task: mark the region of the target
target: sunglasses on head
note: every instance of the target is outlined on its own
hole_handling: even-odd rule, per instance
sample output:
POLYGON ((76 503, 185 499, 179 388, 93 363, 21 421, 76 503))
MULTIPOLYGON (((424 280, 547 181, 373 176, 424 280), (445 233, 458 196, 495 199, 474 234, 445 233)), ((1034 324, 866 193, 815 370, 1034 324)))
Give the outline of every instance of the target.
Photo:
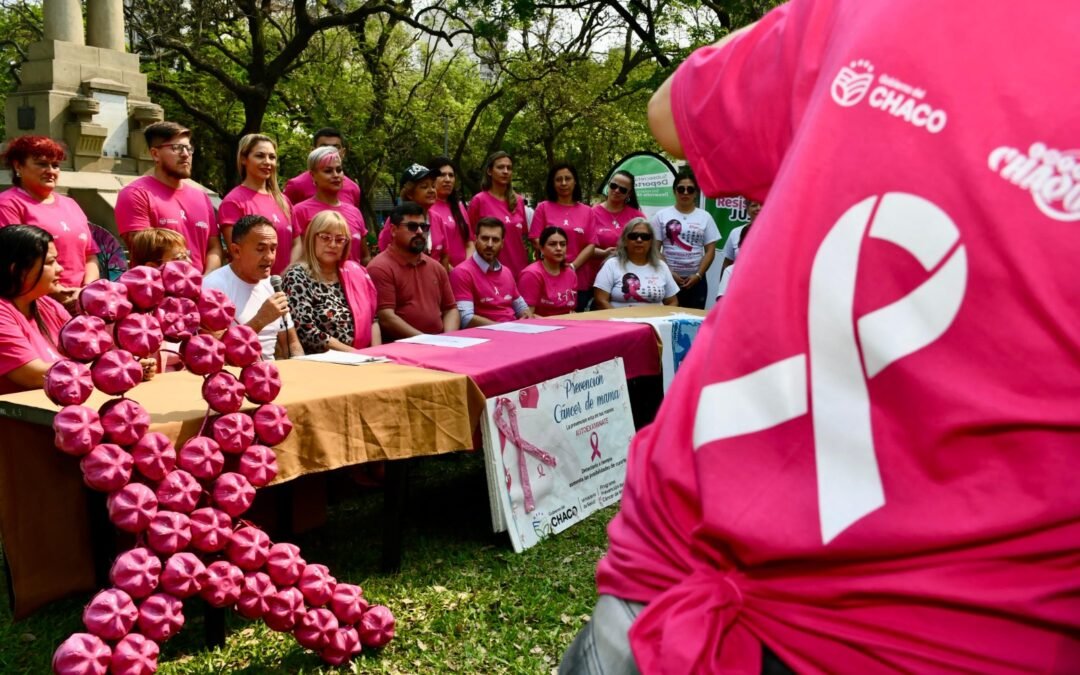
POLYGON ((418 231, 428 232, 431 228, 430 223, 425 222, 421 223, 415 222, 407 222, 402 224, 410 230, 408 231, 415 233, 418 231))
POLYGON ((692 185, 680 185, 676 187, 676 191, 680 194, 695 194, 697 191, 697 187, 692 185))
POLYGON ((651 241, 653 237, 652 233, 642 232, 632 232, 628 234, 628 239, 634 241, 651 241))
POLYGON ((609 189, 617 191, 623 194, 628 194, 630 188, 620 185, 613 182, 609 184, 609 189))

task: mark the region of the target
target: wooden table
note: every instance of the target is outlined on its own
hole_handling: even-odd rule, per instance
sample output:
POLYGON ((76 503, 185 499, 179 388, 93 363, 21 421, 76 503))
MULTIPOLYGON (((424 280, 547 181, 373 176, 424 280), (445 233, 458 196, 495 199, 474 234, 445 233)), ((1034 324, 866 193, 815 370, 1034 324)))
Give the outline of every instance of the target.
MULTIPOLYGON (((371 461, 403 459, 472 448, 474 430, 484 407, 484 397, 466 376, 386 363, 348 366, 299 361, 278 361, 284 387, 276 402, 286 407, 296 429, 276 450, 280 473, 275 483, 283 483, 303 475, 371 461)), ((97 589, 90 522, 96 509, 89 507, 77 460, 54 448, 50 423, 57 409, 40 390, 0 396, 0 533, 10 578, 15 617, 22 617, 46 603, 70 593, 97 589)), ((199 432, 206 410, 200 391, 202 378, 183 372, 162 374, 128 393, 151 413, 152 427, 179 443, 199 432)), ((384 532, 384 566, 394 566, 400 555, 400 528, 395 521, 404 475, 397 469, 401 462, 389 462, 386 500, 392 512, 384 532)), ((98 407, 107 397, 96 392, 87 405, 98 407)))

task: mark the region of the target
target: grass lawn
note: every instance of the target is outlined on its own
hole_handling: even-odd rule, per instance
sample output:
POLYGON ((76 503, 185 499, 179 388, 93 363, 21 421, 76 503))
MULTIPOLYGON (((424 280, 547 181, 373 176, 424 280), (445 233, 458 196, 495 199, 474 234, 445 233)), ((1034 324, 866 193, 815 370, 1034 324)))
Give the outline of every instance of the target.
MULTIPOLYGON (((308 561, 327 564, 338 580, 361 584, 369 601, 388 605, 397 618, 397 636, 383 651, 362 653, 349 667, 329 668, 289 637, 230 613, 228 638, 223 648, 208 650, 202 644, 203 623, 198 601, 187 601, 185 630, 164 645, 159 672, 169 674, 208 673, 549 673, 557 667, 561 655, 589 615, 595 600, 594 569, 606 546, 606 525, 615 513, 615 506, 522 554, 513 553, 507 534, 491 534, 483 466, 479 455, 463 454, 418 460, 411 471, 402 568, 397 574, 377 574, 381 548, 381 491, 357 493, 332 506, 325 527, 293 538, 308 561)), ((26 620, 12 623, 5 590, 0 593, 0 673, 47 673, 54 648, 72 632, 83 630, 80 611, 91 595, 59 601, 26 620)))

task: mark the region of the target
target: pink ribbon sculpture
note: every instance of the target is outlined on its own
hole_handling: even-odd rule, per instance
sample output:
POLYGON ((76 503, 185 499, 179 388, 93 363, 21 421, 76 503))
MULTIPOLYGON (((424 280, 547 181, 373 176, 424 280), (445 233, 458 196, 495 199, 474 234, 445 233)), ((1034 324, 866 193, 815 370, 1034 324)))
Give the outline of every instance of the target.
POLYGON ((146 675, 157 671, 159 646, 184 625, 183 599, 199 596, 215 607, 234 607, 245 617, 262 619, 274 630, 291 632, 300 644, 319 653, 325 662, 340 666, 365 648, 383 647, 394 635, 395 618, 385 606, 369 605, 358 586, 336 582, 326 566, 304 562, 296 545, 272 542, 262 530, 239 518, 251 505, 256 487, 264 486, 277 475, 276 457, 271 447, 283 441, 292 428, 285 409, 272 403, 281 386, 275 365, 258 361, 254 332, 234 327, 223 342, 196 329, 222 330, 236 313, 224 294, 200 291, 201 275, 187 262, 173 261, 158 270, 141 266, 125 273, 117 283, 98 282, 82 303, 87 314, 72 319, 61 343, 67 359, 58 362, 46 376, 45 391, 54 402, 64 406, 52 423, 59 450, 80 459, 86 485, 107 493, 108 515, 117 528, 135 535, 135 546, 117 557, 109 576, 114 587, 99 592, 84 609, 86 631, 72 635, 57 648, 51 665, 56 675, 146 675), (221 416, 211 421, 210 408, 199 433, 176 448, 164 434, 148 432, 149 414, 126 394, 142 376, 137 356, 125 345, 160 342, 159 322, 166 327, 165 336, 182 341, 179 351, 190 371, 204 376, 203 397, 221 416), (96 410, 83 405, 91 393, 91 383, 106 394, 120 394, 96 410), (251 412, 239 412, 244 397, 260 406, 251 412), (222 370, 224 363, 243 368, 239 377, 222 370))
POLYGON ((536 508, 528 473, 528 468, 525 458, 526 453, 532 455, 544 464, 555 468, 557 463, 555 457, 522 438, 519 429, 515 405, 509 398, 501 397, 496 400, 494 421, 501 435, 517 447, 517 460, 524 499, 525 512, 530 513, 536 508))

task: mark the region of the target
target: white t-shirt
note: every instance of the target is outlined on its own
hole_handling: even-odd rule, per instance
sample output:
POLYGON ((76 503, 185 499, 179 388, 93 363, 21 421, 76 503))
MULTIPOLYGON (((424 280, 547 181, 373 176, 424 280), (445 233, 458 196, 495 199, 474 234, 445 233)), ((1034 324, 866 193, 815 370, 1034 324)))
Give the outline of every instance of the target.
MULTIPOLYGON (((273 296, 274 292, 269 279, 264 279, 255 284, 248 283, 239 278, 233 270, 231 265, 226 265, 204 276, 203 286, 223 291, 236 306, 236 321, 241 324, 245 324, 255 316, 266 300, 273 296)), ((273 360, 277 336, 283 328, 282 319, 280 318, 265 326, 258 334, 264 360, 273 360)))
POLYGON ((704 256, 704 247, 717 241, 720 237, 718 229, 712 216, 703 209, 695 208, 693 212, 686 214, 672 206, 661 209, 654 215, 651 222, 656 240, 661 242, 662 252, 671 270, 681 275, 691 275, 699 271, 701 261, 704 256))
POLYGON ((742 244, 743 235, 747 225, 743 225, 732 230, 729 234, 725 242, 722 253, 722 257, 736 262, 738 254, 742 244))
POLYGON ((628 261, 624 266, 615 255, 606 260, 598 273, 594 287, 610 293, 612 307, 621 307, 652 303, 662 303, 664 299, 677 295, 679 289, 666 264, 661 262, 658 268, 637 265, 628 261))
POLYGON ((718 282, 717 289, 716 298, 720 299, 726 292, 732 276, 735 265, 734 263, 724 269, 718 282))

